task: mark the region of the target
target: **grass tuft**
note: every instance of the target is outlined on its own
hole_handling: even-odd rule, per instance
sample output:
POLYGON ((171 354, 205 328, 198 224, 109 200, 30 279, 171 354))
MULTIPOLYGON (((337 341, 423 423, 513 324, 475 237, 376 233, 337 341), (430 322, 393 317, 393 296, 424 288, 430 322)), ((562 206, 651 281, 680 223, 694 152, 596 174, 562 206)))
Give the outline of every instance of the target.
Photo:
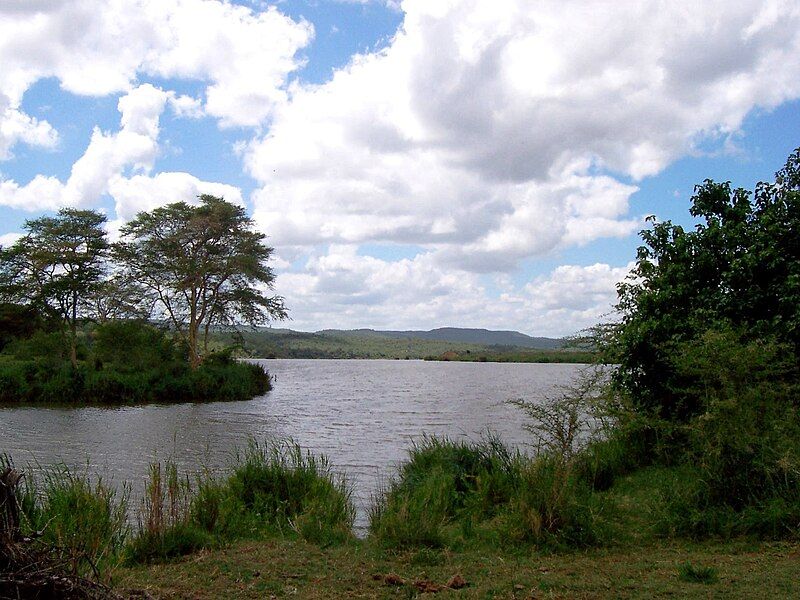
POLYGON ((705 566, 696 566, 687 561, 678 566, 678 570, 679 578, 683 581, 691 583, 710 584, 717 583, 719 579, 716 568, 705 566))

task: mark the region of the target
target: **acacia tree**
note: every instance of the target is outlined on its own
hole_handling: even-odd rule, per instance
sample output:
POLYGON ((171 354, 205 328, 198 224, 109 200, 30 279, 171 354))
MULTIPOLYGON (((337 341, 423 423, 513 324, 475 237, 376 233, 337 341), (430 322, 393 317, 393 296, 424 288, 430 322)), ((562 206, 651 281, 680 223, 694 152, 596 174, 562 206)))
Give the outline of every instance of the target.
POLYGON ((197 207, 181 202, 140 213, 121 229, 121 241, 114 246, 114 256, 122 267, 123 275, 142 288, 144 301, 154 308, 154 317, 167 321, 187 348, 190 365, 195 369, 208 351, 209 333, 214 326, 235 326, 239 323, 255 325, 287 316, 282 297, 268 295, 276 276, 268 265, 273 249, 265 244, 265 236, 255 231, 253 222, 241 207, 211 195, 201 195, 197 207))
POLYGON ((71 364, 77 366, 77 327, 79 320, 88 314, 88 299, 100 288, 104 273, 108 244, 104 227, 106 216, 96 211, 67 208, 59 211, 55 217, 43 217, 25 222, 27 234, 11 246, 0 250, 0 295, 3 300, 32 306, 46 312, 55 312, 60 316, 67 339, 71 364))

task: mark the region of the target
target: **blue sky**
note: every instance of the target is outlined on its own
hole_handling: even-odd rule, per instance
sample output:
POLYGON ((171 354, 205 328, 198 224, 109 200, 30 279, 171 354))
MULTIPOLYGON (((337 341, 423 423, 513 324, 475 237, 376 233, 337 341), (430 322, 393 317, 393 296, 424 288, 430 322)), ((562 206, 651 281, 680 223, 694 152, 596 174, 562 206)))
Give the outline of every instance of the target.
POLYGON ((139 0, 119 5, 92 0, 0 5, 0 205, 0 243, 11 243, 29 219, 68 205, 107 211, 111 236, 126 218, 164 203, 212 193, 244 204, 276 250, 277 292, 286 297, 294 328, 310 330, 335 327, 416 328, 463 326, 514 329, 537 335, 566 335, 594 323, 611 309, 615 284, 627 273, 646 214, 690 225, 687 209, 693 186, 708 177, 748 188, 770 178, 800 141, 800 9, 792 2, 691 3, 441 0, 297 0, 231 3, 214 0, 139 0))

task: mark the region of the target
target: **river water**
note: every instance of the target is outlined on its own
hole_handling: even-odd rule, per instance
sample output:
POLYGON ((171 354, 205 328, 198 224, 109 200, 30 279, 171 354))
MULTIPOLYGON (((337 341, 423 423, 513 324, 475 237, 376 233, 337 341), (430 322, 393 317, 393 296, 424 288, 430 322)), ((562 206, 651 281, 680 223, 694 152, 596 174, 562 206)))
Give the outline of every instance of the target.
POLYGON ((524 446, 529 439, 523 428, 524 421, 519 410, 504 403, 518 397, 533 401, 557 393, 557 389, 576 378, 583 366, 571 364, 469 363, 380 360, 259 360, 275 379, 273 391, 249 401, 217 403, 153 405, 114 408, 0 408, 0 451, 11 455, 18 466, 63 463, 100 475, 116 484, 129 481, 137 498, 150 462, 171 457, 183 471, 191 472, 204 467, 217 470, 229 465, 235 448, 245 446, 249 438, 292 438, 306 449, 326 454, 335 469, 345 475, 353 487, 358 513, 357 525, 362 527, 371 495, 394 471, 413 441, 428 433, 476 440, 491 430, 512 446, 524 446))

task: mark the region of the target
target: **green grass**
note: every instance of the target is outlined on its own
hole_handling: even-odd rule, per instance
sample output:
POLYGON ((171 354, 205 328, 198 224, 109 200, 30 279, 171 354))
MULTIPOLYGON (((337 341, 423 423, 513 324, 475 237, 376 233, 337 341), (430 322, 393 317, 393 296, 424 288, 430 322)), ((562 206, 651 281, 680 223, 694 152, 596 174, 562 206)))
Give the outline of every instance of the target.
MULTIPOLYGON (((613 468, 612 484, 592 487, 595 479, 574 464, 569 468, 552 457, 530 459, 510 451, 495 438, 474 443, 430 437, 419 440, 371 509, 369 537, 359 540, 351 534, 354 514, 348 487, 332 470, 325 459, 308 453, 293 443, 250 444, 239 453, 227 474, 186 477, 171 463, 153 465, 137 525, 131 533, 124 520, 124 498, 117 498, 106 486, 59 467, 24 487, 21 499, 30 529, 42 528, 48 542, 69 550, 67 556, 90 557, 75 566, 85 571, 95 564, 121 588, 142 588, 159 597, 234 598, 276 597, 329 598, 345 597, 406 598, 432 592, 474 598, 581 597, 637 598, 656 597, 750 597, 756 591, 777 598, 799 594, 795 565, 800 553, 796 535, 786 532, 783 541, 770 543, 753 537, 699 538, 661 527, 667 511, 664 492, 687 475, 682 467, 613 468), (446 585, 458 574, 468 586, 455 591, 446 585)), ((601 445, 592 455, 594 461, 618 463, 619 457, 613 446, 601 445)))
POLYGON ((259 444, 253 440, 236 458, 231 473, 224 477, 214 477, 205 472, 195 478, 179 477, 175 464, 152 464, 146 494, 141 508, 138 530, 126 548, 127 560, 132 563, 165 561, 206 548, 218 547, 235 540, 281 536, 298 537, 323 546, 341 543, 351 539, 355 513, 346 482, 334 474, 325 458, 304 451, 296 444, 289 442, 259 444))
POLYGON ((532 544, 544 547, 581 547, 599 543, 603 535, 597 517, 602 511, 602 502, 592 496, 590 488, 569 470, 569 466, 549 457, 531 459, 511 451, 495 438, 476 443, 429 437, 412 446, 408 460, 400 468, 397 476, 373 502, 370 515, 370 537, 386 547, 451 547, 478 546, 493 547, 532 544))
POLYGON ((679 576, 681 580, 689 583, 712 584, 717 583, 718 579, 717 569, 709 566, 696 566, 687 561, 679 565, 678 570, 679 576))
MULTIPOLYGON (((119 557, 130 530, 126 519, 128 498, 126 493, 120 494, 101 480, 91 478, 88 474, 75 472, 62 465, 56 465, 43 470, 35 477, 29 471, 23 479, 19 498, 23 516, 22 523, 23 535, 36 537, 46 544, 57 549, 70 566, 70 570, 85 576, 110 572, 119 562, 119 557)), ((4 463, 10 464, 10 460, 4 459, 4 463)))
POLYGON ((238 542, 224 549, 205 552, 179 562, 121 569, 115 576, 118 589, 145 590, 158 598, 228 599, 299 598, 311 600, 349 598, 449 598, 490 599, 567 598, 647 599, 652 598, 717 598, 734 599, 799 597, 800 589, 797 573, 800 545, 791 543, 717 542, 690 543, 655 542, 644 545, 565 552, 521 552, 501 549, 425 550, 388 551, 359 541, 325 548, 297 539, 238 542), (677 566, 686 563, 715 569, 718 580, 702 585, 681 579, 677 566), (456 573, 469 584, 461 590, 442 588, 456 573), (443 589, 437 594, 421 594, 419 585, 431 583, 443 589))

